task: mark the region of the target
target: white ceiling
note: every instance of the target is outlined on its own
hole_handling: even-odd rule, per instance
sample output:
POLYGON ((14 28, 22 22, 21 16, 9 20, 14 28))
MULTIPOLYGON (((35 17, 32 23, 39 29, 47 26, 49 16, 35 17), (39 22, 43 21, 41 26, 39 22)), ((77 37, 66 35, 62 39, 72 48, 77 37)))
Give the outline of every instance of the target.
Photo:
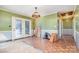
POLYGON ((75 5, 0 5, 0 8, 5 10, 11 12, 23 15, 27 16, 31 16, 34 11, 34 7, 38 7, 38 12, 41 13, 39 14, 43 16, 55 13, 61 11, 61 12, 64 11, 73 10, 75 7, 75 5))

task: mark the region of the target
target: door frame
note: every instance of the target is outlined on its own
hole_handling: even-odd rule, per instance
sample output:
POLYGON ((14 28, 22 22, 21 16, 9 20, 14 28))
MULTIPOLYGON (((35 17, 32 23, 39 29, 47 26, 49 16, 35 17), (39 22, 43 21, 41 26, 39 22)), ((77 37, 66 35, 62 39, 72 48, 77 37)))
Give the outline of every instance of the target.
MULTIPOLYGON (((59 17, 58 21, 59 21, 58 27, 59 25, 58 33, 60 34, 58 34, 60 38, 62 38, 63 28, 63 23, 59 17)), ((75 19, 73 19, 73 25, 72 23, 73 29, 72 27, 73 31, 73 36, 75 40, 76 38, 76 26, 75 22, 76 24, 75 19)))
MULTIPOLYGON (((22 36, 17 38, 15 35, 15 32, 14 31, 16 30, 16 27, 15 24, 16 24, 16 21, 17 19, 22 21, 23 18, 20 18, 15 16, 12 16, 12 40, 20 38, 23 36, 21 35, 22 36)), ((23 25, 23 22, 22 22, 22 25, 23 25)), ((23 34, 23 33, 22 34, 23 34)))
POLYGON ((74 36, 75 41, 76 39, 76 25, 75 16, 73 20, 73 24, 74 36))
POLYGON ((31 34, 31 20, 29 19, 24 19, 19 17, 13 16, 12 17, 12 40, 18 39, 19 38, 31 36, 32 32, 31 34), (16 29, 15 23, 17 22, 15 22, 17 19, 22 20, 22 33, 21 37, 16 38, 14 30, 15 31, 16 30, 15 27, 16 29), (29 27, 30 25, 29 29, 30 27, 30 34, 25 34, 25 21, 29 21, 30 22, 29 27))
MULTIPOLYGON (((72 30, 73 35, 72 33, 73 38, 74 36, 74 18, 72 21, 72 28, 69 30, 72 30)), ((63 22, 62 20, 62 26, 61 24, 62 28, 62 35, 64 33, 63 22)), ((65 30, 66 30, 66 29, 65 28, 65 30)))

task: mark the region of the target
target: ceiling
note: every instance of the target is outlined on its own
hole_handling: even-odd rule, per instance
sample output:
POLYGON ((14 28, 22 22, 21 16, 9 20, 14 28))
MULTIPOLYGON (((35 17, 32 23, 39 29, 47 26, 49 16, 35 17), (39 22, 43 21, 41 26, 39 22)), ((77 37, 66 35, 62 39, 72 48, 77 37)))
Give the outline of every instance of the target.
POLYGON ((73 10, 75 10, 73 9, 77 6, 73 5, 0 5, 0 9, 1 9, 11 12, 23 15, 28 16, 30 17, 34 11, 34 7, 38 7, 38 11, 41 16, 43 16, 51 14, 58 12, 66 11, 73 10))

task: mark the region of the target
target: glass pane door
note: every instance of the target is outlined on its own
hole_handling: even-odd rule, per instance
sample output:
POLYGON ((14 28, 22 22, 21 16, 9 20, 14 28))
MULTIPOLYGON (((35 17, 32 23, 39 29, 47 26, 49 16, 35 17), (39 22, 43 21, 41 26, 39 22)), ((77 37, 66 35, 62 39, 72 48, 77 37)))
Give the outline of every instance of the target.
POLYGON ((25 34, 30 34, 30 22, 29 21, 25 21, 25 34))
POLYGON ((15 26, 16 30, 15 28, 16 36, 17 37, 21 37, 22 33, 22 21, 20 20, 16 20, 15 26))

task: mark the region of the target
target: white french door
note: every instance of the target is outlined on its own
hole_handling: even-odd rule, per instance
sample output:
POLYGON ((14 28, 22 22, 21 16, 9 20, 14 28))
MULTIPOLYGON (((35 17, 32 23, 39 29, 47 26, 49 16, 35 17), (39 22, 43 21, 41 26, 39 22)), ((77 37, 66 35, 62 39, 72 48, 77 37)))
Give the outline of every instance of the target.
POLYGON ((23 37, 22 36, 22 18, 12 17, 12 39, 15 39, 23 37))
POLYGON ((25 36, 31 36, 31 21, 29 20, 25 20, 25 36))
POLYGON ((23 18, 12 17, 12 39, 16 39, 29 36, 31 35, 31 21, 29 20, 21 19, 23 18))

